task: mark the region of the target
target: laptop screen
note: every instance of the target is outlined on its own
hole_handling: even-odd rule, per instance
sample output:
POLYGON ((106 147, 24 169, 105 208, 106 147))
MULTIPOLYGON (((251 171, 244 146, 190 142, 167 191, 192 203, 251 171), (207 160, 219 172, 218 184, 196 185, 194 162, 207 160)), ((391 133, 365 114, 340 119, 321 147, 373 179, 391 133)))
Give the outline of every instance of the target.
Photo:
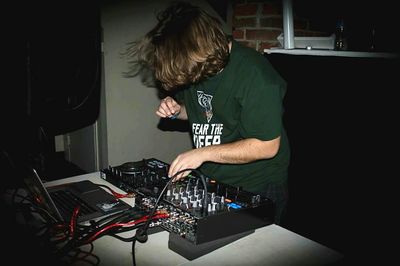
POLYGON ((32 173, 29 173, 27 177, 23 179, 33 197, 34 202, 45 211, 46 211, 49 216, 54 220, 58 221, 62 221, 65 219, 61 215, 56 206, 54 202, 50 196, 47 190, 44 186, 42 182, 35 169, 31 169, 32 173))
POLYGON ((76 207, 80 205, 80 211, 77 218, 77 222, 84 222, 120 212, 131 208, 131 206, 123 201, 116 198, 96 184, 88 180, 79 181, 46 188, 34 168, 31 173, 24 180, 33 197, 36 204, 46 212, 53 220, 69 222, 76 207))

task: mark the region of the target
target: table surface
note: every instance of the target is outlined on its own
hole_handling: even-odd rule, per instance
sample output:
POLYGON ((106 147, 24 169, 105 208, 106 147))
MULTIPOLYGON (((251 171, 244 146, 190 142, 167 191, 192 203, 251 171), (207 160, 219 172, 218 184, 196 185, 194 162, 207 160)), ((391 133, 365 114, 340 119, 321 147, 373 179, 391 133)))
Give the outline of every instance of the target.
MULTIPOLYGON (((343 255, 336 251, 277 225, 273 224, 255 230, 255 232, 251 234, 193 260, 189 260, 168 248, 169 232, 163 231, 148 235, 148 242, 142 243, 136 242, 135 247, 135 261, 137 266, 156 265, 205 265, 209 266, 216 265, 306 265, 325 265, 337 263, 343 259, 343 255)), ((133 261, 131 253, 132 242, 124 242, 113 237, 106 235, 94 241, 94 248, 93 253, 101 259, 100 265, 133 265, 133 261)), ((45 186, 50 186, 83 180, 90 180, 95 183, 107 185, 118 192, 123 193, 123 191, 104 180, 100 176, 100 172, 95 172, 87 174, 48 182, 44 182, 45 186)), ((135 230, 122 233, 120 235, 126 237, 134 236, 135 230)), ((125 201, 133 206, 134 199, 124 198, 125 201)), ((83 261, 81 265, 88 265, 83 261)), ((79 262, 74 265, 80 265, 79 262)))

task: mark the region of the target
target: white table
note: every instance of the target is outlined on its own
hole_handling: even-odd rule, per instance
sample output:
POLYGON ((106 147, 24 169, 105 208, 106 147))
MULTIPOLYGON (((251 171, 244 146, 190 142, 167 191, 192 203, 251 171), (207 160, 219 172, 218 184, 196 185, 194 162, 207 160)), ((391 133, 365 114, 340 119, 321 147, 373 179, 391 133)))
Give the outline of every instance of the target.
MULTIPOLYGON (((163 231, 148 235, 148 241, 144 243, 137 242, 135 246, 136 266, 175 265, 205 265, 209 266, 234 265, 266 265, 270 266, 281 265, 324 265, 336 263, 343 259, 343 255, 327 247, 293 232, 274 224, 257 229, 254 233, 233 242, 214 251, 193 260, 189 260, 169 249, 168 244, 169 232, 163 231)), ((103 236, 93 242, 94 246, 94 254, 100 257, 101 261, 100 265, 133 265, 131 253, 132 242, 124 242, 110 236, 103 236)), ((88 179, 95 183, 105 184, 111 187, 117 192, 124 193, 122 191, 106 181, 100 178, 100 172, 97 172, 54 181, 46 182, 45 185, 49 186, 88 179)), ((135 235, 134 230, 120 234, 125 237, 129 237, 135 235)), ((134 204, 134 199, 125 199, 130 204, 134 204)), ((83 262, 82 265, 88 265, 83 262)))

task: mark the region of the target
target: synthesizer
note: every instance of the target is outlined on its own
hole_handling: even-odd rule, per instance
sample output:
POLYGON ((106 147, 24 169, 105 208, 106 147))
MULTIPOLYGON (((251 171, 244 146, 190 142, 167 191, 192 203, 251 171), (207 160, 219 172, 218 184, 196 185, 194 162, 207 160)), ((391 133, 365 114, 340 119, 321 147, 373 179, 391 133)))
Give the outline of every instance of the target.
POLYGON ((245 191, 240 188, 219 182, 212 178, 208 177, 201 179, 198 173, 194 171, 187 177, 175 182, 169 182, 171 178, 167 176, 169 164, 154 158, 131 162, 127 162, 117 166, 111 166, 101 171, 101 177, 115 186, 127 192, 135 194, 135 206, 144 210, 151 210, 155 205, 159 196, 160 198, 157 209, 166 211, 170 217, 157 220, 156 225, 169 232, 176 238, 183 238, 185 242, 196 246, 237 235, 246 234, 246 232, 252 232, 256 229, 273 223, 273 205, 271 200, 260 195, 245 191))

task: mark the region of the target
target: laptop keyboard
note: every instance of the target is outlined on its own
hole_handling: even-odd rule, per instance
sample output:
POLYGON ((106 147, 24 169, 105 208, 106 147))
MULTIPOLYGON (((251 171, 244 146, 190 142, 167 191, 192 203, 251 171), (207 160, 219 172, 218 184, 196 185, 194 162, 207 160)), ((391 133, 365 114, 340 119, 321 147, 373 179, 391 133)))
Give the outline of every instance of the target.
POLYGON ((78 216, 87 215, 91 214, 97 211, 97 210, 90 206, 84 201, 75 195, 70 191, 66 190, 58 190, 56 191, 52 191, 51 193, 51 197, 55 203, 57 207, 61 213, 65 214, 67 215, 63 217, 71 217, 74 209, 79 205, 80 207, 80 211, 78 215, 78 216))

